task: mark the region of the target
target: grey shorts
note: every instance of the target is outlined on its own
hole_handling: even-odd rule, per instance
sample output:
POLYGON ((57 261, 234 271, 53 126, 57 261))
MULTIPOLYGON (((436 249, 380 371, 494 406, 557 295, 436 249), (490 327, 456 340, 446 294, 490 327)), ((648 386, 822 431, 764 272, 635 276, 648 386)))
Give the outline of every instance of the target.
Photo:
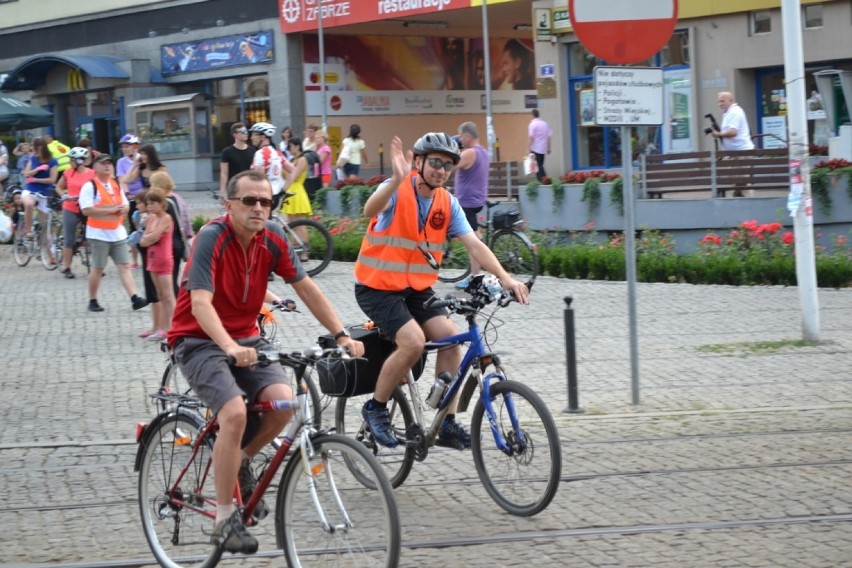
POLYGON ((76 240, 76 232, 78 225, 83 225, 85 232, 85 218, 81 214, 63 209, 62 214, 63 234, 64 244, 65 248, 73 248, 76 240))
MULTIPOLYGON (((267 366, 257 366, 253 368, 228 366, 226 354, 212 340, 188 337, 179 340, 175 348, 175 355, 180 369, 189 384, 204 404, 217 412, 228 401, 239 396, 244 396, 250 402, 254 401, 262 390, 271 384, 289 384, 286 373, 280 364, 275 363, 267 366)), ((263 348, 269 345, 267 341, 257 336, 238 340, 239 345, 263 348)))
POLYGON ((91 247, 92 255, 92 266, 99 269, 105 268, 108 258, 112 258, 113 262, 117 265, 122 264, 129 264, 130 260, 129 247, 126 239, 115 242, 111 242, 94 239, 88 239, 91 247))

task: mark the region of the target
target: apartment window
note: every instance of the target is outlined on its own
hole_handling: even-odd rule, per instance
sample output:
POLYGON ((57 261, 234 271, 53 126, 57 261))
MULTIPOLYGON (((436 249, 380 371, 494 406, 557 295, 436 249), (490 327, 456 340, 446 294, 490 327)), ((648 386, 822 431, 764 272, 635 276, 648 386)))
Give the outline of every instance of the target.
POLYGON ((802 8, 802 20, 804 29, 808 29, 821 28, 823 25, 823 4, 817 4, 815 5, 807 5, 802 8))
POLYGON ((762 11, 755 11, 750 14, 751 18, 751 35, 767 34, 771 32, 771 12, 767 9, 762 11))

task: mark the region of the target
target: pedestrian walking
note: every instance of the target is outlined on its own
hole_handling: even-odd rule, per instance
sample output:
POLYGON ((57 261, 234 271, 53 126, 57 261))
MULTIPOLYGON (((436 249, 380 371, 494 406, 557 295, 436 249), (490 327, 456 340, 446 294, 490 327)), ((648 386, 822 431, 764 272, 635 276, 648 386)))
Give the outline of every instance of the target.
MULTIPOLYGON (((486 149, 481 145, 478 130, 474 122, 464 122, 459 126, 458 138, 461 149, 460 160, 455 173, 454 193, 460 204, 471 227, 480 239, 482 235, 478 221, 478 215, 482 210, 487 200, 490 158, 486 149)), ((471 268, 470 275, 456 284, 457 288, 463 289, 467 287, 471 278, 479 273, 480 265, 476 259, 471 258, 471 268)))
POLYGON ((547 122, 540 118, 538 109, 531 110, 532 118, 528 127, 528 146, 529 152, 534 154, 537 164, 536 178, 540 183, 546 175, 544 164, 545 156, 550 154, 551 150, 551 143, 552 131, 547 122))
POLYGON ((362 130, 358 124, 351 124, 350 129, 349 136, 343 139, 342 146, 341 155, 345 155, 346 161, 342 164, 338 162, 338 167, 342 167, 343 171, 345 177, 358 177, 360 173, 360 166, 368 164, 368 159, 366 151, 366 143, 360 135, 362 130))

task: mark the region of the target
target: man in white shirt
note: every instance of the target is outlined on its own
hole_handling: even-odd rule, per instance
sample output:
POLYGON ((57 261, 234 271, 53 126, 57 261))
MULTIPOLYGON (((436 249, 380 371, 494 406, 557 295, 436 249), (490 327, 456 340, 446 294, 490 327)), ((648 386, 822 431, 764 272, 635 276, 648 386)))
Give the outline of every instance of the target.
POLYGON ((722 150, 751 150, 755 148, 751 137, 750 130, 746 116, 743 110, 735 101, 732 92, 719 92, 717 98, 717 103, 723 114, 719 131, 714 131, 710 134, 721 141, 722 150))
POLYGON ((137 295, 135 282, 129 267, 129 248, 127 242, 128 235, 123 220, 129 209, 129 202, 115 179, 112 158, 107 154, 100 154, 94 159, 93 166, 95 178, 82 186, 79 197, 79 205, 82 212, 87 218, 86 237, 92 248, 92 266, 88 281, 89 301, 88 311, 101 312, 105 310, 97 302, 97 295, 107 258, 112 258, 117 269, 121 284, 130 297, 133 310, 141 309, 147 305, 147 300, 137 295))

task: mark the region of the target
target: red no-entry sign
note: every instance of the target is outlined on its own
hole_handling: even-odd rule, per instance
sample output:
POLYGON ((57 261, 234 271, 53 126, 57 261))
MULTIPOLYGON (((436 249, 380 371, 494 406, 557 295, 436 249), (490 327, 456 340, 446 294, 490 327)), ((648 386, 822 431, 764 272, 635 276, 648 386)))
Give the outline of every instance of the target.
POLYGON ((588 50, 608 63, 629 64, 641 62, 659 51, 669 40, 677 23, 678 0, 569 0, 569 11, 571 24, 578 39, 588 50))

